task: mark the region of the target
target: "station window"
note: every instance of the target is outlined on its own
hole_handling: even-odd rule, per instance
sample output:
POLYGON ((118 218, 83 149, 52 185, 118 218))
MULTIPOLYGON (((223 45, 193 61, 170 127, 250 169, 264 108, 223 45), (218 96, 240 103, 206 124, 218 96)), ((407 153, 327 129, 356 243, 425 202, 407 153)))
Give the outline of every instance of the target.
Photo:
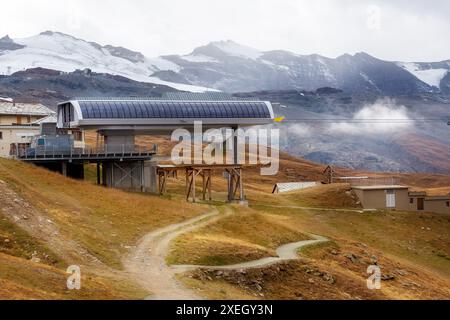
POLYGON ((450 207, 450 201, 447 201, 446 203, 446 207, 450 207))
POLYGON ((410 202, 409 200, 410 204, 412 204, 414 203, 414 199, 412 198, 410 198, 410 202))
POLYGON ((0 140, 4 139, 3 138, 3 132, 0 131, 0 140))

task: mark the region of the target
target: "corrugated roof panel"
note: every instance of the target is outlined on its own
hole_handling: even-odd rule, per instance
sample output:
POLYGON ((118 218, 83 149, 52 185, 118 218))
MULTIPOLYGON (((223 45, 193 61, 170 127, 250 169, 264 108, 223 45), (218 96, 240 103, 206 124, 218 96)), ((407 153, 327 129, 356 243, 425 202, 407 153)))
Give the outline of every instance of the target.
POLYGON ((252 118, 264 118, 271 119, 270 111, 265 102, 259 101, 190 101, 138 100, 99 101, 79 100, 78 102, 84 119, 104 119, 113 118, 117 119, 148 118, 252 118))

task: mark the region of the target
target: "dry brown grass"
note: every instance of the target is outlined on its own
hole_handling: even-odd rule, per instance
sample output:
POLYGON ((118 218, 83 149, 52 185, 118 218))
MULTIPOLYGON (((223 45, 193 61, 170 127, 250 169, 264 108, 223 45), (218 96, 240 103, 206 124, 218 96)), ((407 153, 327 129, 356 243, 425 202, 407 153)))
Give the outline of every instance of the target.
POLYGON ((67 277, 70 276, 64 270, 57 268, 0 253, 0 300, 37 299, 123 299, 141 299, 147 296, 145 292, 125 279, 94 275, 90 273, 85 274, 82 268, 81 290, 68 290, 66 286, 67 277))
POLYGON ((59 227, 60 232, 74 240, 107 265, 120 268, 122 255, 128 250, 124 247, 133 245, 142 235, 154 229, 174 222, 178 222, 200 213, 207 208, 197 205, 189 204, 182 200, 168 200, 155 196, 126 192, 119 190, 103 188, 84 181, 79 181, 65 178, 58 174, 30 165, 10 160, 0 159, 0 179, 4 181, 27 201, 32 204, 59 227))
POLYGON ((263 215, 252 209, 243 207, 235 207, 236 213, 213 224, 190 233, 176 239, 172 246, 172 250, 168 258, 168 263, 174 264, 224 265, 253 260, 270 256, 276 256, 275 248, 283 244, 308 239, 308 236, 302 233, 298 227, 283 223, 282 219, 269 215, 263 215))
POLYGON ((344 243, 341 247, 322 245, 311 250, 315 254, 307 259, 291 261, 263 268, 250 269, 245 271, 236 270, 230 271, 198 270, 190 273, 183 281, 198 290, 202 290, 210 299, 276 299, 303 300, 326 299, 336 300, 363 299, 448 299, 448 283, 428 273, 409 268, 384 256, 380 253, 353 243, 344 243), (390 280, 382 280, 380 291, 367 289, 367 267, 373 264, 375 258, 381 268, 382 276, 390 280), (345 256, 352 251, 356 257, 353 262, 345 256))
MULTIPOLYGON (((354 199, 344 184, 328 185, 286 194, 274 195, 270 194, 275 183, 301 180, 316 181, 322 180, 323 166, 282 154, 279 175, 261 178, 258 167, 244 170, 245 185, 251 208, 236 207, 237 213, 210 226, 176 239, 169 261, 179 263, 224 264, 245 261, 275 254, 274 249, 281 244, 304 239, 307 232, 324 235, 334 240, 333 248, 339 252, 331 256, 328 246, 307 249, 305 253, 310 257, 310 261, 288 263, 283 270, 270 268, 241 275, 231 273, 229 279, 189 278, 183 278, 189 285, 200 288, 207 296, 215 298, 239 298, 308 299, 321 298, 340 299, 363 298, 443 298, 441 289, 450 287, 448 275, 450 251, 449 218, 443 215, 399 212, 360 213, 333 210, 328 208, 357 208, 354 199), (408 270, 409 277, 398 276, 398 282, 386 284, 386 289, 378 293, 364 291, 366 258, 376 254, 384 268, 393 273, 398 268, 408 270), (337 281, 334 285, 315 278, 306 272, 307 268, 314 268, 333 275, 337 281), (348 265, 344 255, 350 251, 361 257, 361 264, 348 265), (320 207, 329 210, 314 210, 261 206, 262 205, 320 207), (249 283, 256 279, 265 283, 262 292, 249 283), (403 285, 405 281, 419 284, 419 288, 403 285)), ((67 292, 65 285, 66 274, 60 264, 88 263, 85 256, 69 247, 64 248, 75 261, 66 261, 51 251, 40 239, 39 230, 31 228, 22 234, 8 220, 0 224, 0 237, 13 239, 11 246, 4 246, 0 255, 0 298, 40 298, 49 299, 72 298, 80 299, 97 298, 143 297, 143 292, 108 270, 112 268, 121 269, 121 259, 143 234, 162 226, 181 221, 205 211, 207 206, 187 204, 184 199, 184 177, 169 182, 169 195, 162 197, 132 193, 95 186, 88 181, 75 181, 33 166, 17 162, 0 159, 0 179, 56 226, 62 239, 71 239, 100 261, 102 268, 84 272, 85 292, 67 292), (30 252, 38 251, 45 265, 29 262, 30 252)), ((420 188, 433 188, 442 191, 450 185, 450 175, 408 174, 394 174, 404 183, 420 188)), ((225 202, 226 181, 217 172, 213 181, 213 198, 225 202)), ((168 154, 171 144, 163 137, 138 137, 138 144, 158 143, 160 152, 168 154)), ((364 175, 368 173, 336 168, 339 175, 364 175)), ((388 173, 369 174, 376 177, 393 176, 388 173)), ((96 140, 90 136, 90 143, 96 140)))

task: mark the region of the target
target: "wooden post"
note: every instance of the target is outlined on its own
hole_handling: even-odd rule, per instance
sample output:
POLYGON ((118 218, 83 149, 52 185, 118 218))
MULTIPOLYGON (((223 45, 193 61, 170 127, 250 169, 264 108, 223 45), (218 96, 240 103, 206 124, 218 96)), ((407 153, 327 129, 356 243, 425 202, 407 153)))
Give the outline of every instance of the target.
POLYGON ((243 182, 243 177, 242 175, 243 171, 240 167, 238 170, 239 170, 239 181, 240 197, 240 201, 244 201, 244 197, 243 182))
POLYGON ((141 181, 140 179, 141 185, 141 192, 145 192, 145 168, 144 161, 141 161, 141 181))
POLYGON ((205 170, 201 169, 202 181, 202 198, 204 202, 206 199, 206 184, 207 180, 206 182, 205 170))
POLYGON ((167 183, 168 173, 165 169, 163 173, 162 189, 162 193, 165 194, 167 190, 167 183))
POLYGON ((188 194, 189 178, 189 172, 187 167, 185 170, 185 175, 186 189, 186 193, 188 194))
POLYGON ((195 169, 193 169, 192 174, 192 196, 194 204, 196 202, 195 185, 195 180, 196 174, 195 169))
POLYGON ((211 191, 212 177, 211 173, 212 171, 210 168, 208 171, 208 191, 209 201, 213 200, 212 199, 211 191))

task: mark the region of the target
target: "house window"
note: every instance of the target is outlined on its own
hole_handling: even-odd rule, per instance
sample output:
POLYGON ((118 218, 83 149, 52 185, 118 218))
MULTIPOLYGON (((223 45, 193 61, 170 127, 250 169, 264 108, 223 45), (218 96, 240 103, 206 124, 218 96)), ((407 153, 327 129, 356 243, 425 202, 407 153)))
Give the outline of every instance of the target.
POLYGON ((447 201, 446 203, 446 207, 450 207, 450 201, 447 201))
POLYGON ((3 132, 0 131, 0 140, 4 139, 3 138, 3 132))
POLYGON ((409 203, 412 204, 414 203, 414 199, 412 198, 410 198, 409 203))

